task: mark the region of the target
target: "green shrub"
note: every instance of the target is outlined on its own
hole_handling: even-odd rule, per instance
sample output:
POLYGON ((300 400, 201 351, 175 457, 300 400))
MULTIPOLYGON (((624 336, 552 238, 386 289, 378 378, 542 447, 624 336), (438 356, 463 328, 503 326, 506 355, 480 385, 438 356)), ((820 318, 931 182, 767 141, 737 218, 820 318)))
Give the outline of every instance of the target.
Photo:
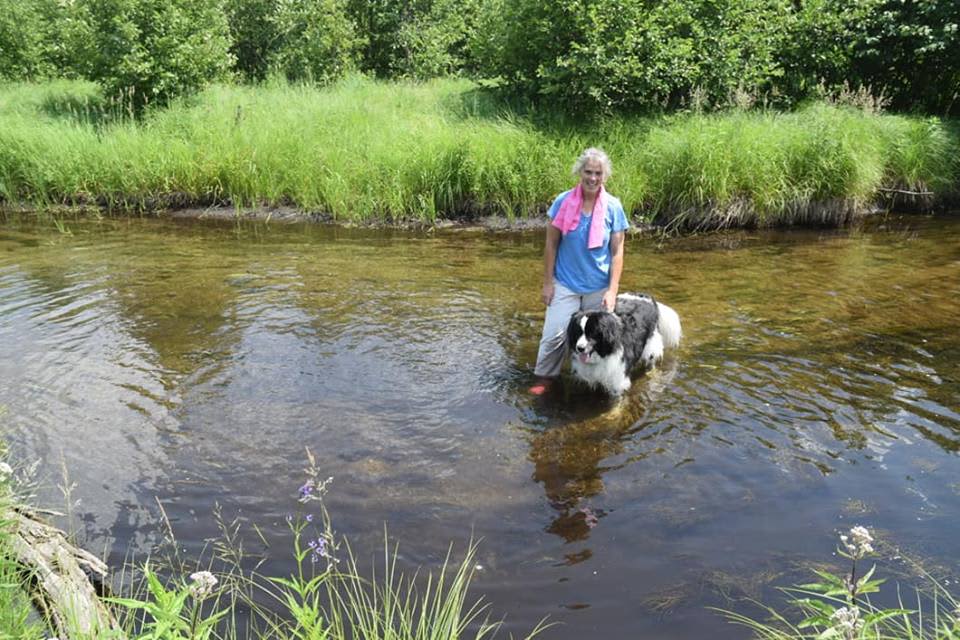
POLYGON ((347 0, 346 8, 351 19, 359 32, 365 35, 366 39, 361 49, 361 70, 382 78, 391 77, 395 74, 399 55, 399 43, 397 35, 405 18, 410 15, 409 2, 405 0, 347 0))
POLYGON ((232 44, 230 50, 236 61, 235 69, 244 80, 256 82, 264 80, 272 73, 278 73, 290 81, 327 84, 358 68, 361 48, 365 43, 348 14, 344 0, 225 0, 232 44))
POLYGON ((148 105, 162 106, 179 96, 195 92, 211 81, 225 76, 233 61, 229 51, 229 36, 227 23, 221 0, 77 0, 89 23, 94 48, 90 53, 89 63, 85 65, 87 76, 101 84, 107 97, 121 96, 133 111, 140 112, 148 105))
POLYGON ((362 50, 361 70, 382 78, 408 78, 423 79, 458 73, 472 66, 468 44, 477 28, 477 20, 481 6, 491 0, 347 0, 348 12, 360 32, 366 35, 367 39, 362 50))
POLYGON ((44 26, 35 4, 16 0, 0 0, 0 78, 13 80, 37 78, 46 75, 46 66, 43 59, 42 48, 44 26))
POLYGON ((893 106, 900 109, 922 109, 928 112, 945 114, 956 113, 960 106, 960 3, 940 0, 880 0, 865 18, 865 37, 858 41, 854 55, 854 75, 861 83, 886 89, 893 101, 893 106))
POLYGON ((274 26, 280 45, 275 55, 274 67, 290 80, 326 84, 343 76, 356 67, 361 42, 341 0, 279 0, 274 20, 274 26))
POLYGON ((402 54, 396 65, 400 75, 417 79, 424 79, 456 74, 469 65, 467 43, 475 30, 479 4, 476 0, 434 0, 424 11, 416 13, 401 25, 398 34, 399 50, 402 54))
POLYGON ((852 80, 855 47, 867 37, 864 22, 877 5, 879 0, 868 0, 838 3, 831 0, 807 0, 797 4, 789 16, 789 36, 779 54, 783 75, 778 88, 786 96, 795 99, 807 96, 823 87, 839 87, 852 80))
POLYGON ((60 76, 77 77, 84 54, 84 48, 90 40, 86 22, 82 17, 82 13, 74 3, 63 3, 56 0, 0 0, 0 79, 14 80, 47 78, 60 76))
POLYGON ((235 69, 242 78, 248 81, 262 81, 268 76, 271 59, 280 43, 275 20, 279 0, 226 0, 226 9, 231 41, 230 52, 235 60, 235 69))
POLYGON ((556 105, 563 110, 585 112, 679 106, 691 93, 702 93, 709 102, 724 102, 735 90, 766 91, 781 73, 776 56, 788 35, 789 2, 782 0, 755 0, 747 3, 734 0, 665 0, 657 3, 644 0, 611 0, 600 5, 582 0, 564 0, 553 3, 526 0, 498 3, 487 12, 485 22, 491 33, 492 43, 475 43, 483 72, 501 79, 513 92, 556 105))
POLYGON ((726 104, 733 93, 748 94, 787 107, 823 91, 868 87, 876 94, 884 91, 896 108, 948 114, 960 108, 960 3, 931 0, 859 0, 852 2, 812 0, 610 0, 600 5, 583 0, 561 0, 557 2, 486 0, 480 27, 470 44, 483 75, 498 79, 515 95, 551 104, 566 112, 616 111, 681 107, 692 97, 699 103, 726 104))

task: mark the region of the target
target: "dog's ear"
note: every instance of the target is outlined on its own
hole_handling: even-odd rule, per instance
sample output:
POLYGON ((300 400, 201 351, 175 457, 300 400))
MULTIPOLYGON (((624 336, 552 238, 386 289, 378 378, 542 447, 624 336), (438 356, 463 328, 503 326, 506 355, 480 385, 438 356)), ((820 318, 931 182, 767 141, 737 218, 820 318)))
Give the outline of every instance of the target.
POLYGON ((609 355, 615 351, 620 342, 621 328, 621 321, 614 313, 602 313, 597 315, 597 327, 598 338, 595 345, 595 349, 598 355, 605 357, 609 355))
POLYGON ((585 314, 581 310, 572 315, 568 324, 566 332, 566 338, 568 347, 574 349, 576 344, 580 337, 582 332, 581 325, 581 320, 585 314))

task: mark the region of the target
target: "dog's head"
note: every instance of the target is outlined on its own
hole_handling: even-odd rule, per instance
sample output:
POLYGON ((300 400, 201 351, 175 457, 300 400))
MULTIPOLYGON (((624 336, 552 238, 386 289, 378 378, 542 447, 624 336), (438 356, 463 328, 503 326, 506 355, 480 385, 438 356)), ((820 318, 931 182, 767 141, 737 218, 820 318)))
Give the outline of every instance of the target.
POLYGON ((587 364, 595 362, 614 353, 620 344, 621 326, 621 321, 615 314, 604 311, 591 311, 589 312, 576 312, 571 318, 567 328, 567 344, 572 355, 583 363, 587 364))

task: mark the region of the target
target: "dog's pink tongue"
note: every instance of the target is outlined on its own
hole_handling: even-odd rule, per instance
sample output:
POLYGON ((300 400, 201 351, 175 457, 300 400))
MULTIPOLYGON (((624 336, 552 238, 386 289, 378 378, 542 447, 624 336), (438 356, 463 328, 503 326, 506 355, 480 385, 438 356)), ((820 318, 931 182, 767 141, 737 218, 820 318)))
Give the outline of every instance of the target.
POLYGON ((585 353, 581 353, 577 355, 579 359, 582 363, 587 363, 589 355, 585 353))

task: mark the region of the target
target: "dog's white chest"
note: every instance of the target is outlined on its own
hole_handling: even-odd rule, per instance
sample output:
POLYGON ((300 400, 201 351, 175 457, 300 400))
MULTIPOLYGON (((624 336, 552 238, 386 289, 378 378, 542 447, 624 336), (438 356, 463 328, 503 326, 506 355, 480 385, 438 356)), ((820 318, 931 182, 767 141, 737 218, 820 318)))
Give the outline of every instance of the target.
POLYGON ((576 375, 580 377, 586 383, 596 387, 602 387, 616 395, 620 395, 629 389, 631 385, 629 374, 625 369, 623 354, 623 349, 621 348, 612 354, 603 358, 596 358, 591 362, 583 362, 578 358, 574 358, 572 366, 576 375))

